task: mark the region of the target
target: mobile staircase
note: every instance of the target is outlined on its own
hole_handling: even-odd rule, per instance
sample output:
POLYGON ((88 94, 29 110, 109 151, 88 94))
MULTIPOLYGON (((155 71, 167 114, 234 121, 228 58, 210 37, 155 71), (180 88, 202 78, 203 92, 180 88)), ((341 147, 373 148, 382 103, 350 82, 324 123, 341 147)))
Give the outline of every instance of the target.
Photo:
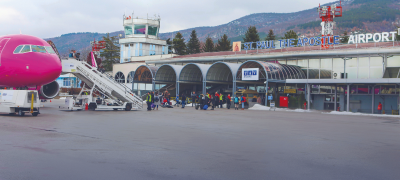
POLYGON ((94 110, 96 109, 101 110, 105 110, 109 109, 116 110, 122 109, 128 111, 132 109, 137 110, 143 108, 143 102, 140 96, 138 96, 129 88, 123 83, 120 83, 115 80, 112 75, 105 73, 100 72, 96 67, 93 67, 87 63, 83 61, 78 61, 74 59, 69 59, 65 60, 62 60, 62 74, 70 73, 74 74, 78 78, 84 82, 85 84, 78 96, 67 99, 66 100, 66 104, 69 110, 73 110, 75 109, 80 110, 84 109, 87 102, 88 106, 88 110, 94 110), (93 99, 93 94, 99 92, 97 100, 93 99))

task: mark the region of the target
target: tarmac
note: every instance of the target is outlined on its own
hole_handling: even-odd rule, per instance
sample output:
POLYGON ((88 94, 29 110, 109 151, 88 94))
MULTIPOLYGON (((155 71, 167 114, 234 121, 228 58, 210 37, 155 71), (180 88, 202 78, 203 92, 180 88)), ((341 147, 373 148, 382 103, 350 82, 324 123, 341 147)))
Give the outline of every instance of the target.
POLYGON ((35 117, 28 114, 23 117, 6 115, 0 115, 0 180, 55 180, 88 179, 105 180, 116 179, 120 180, 130 179, 147 180, 158 179, 189 180, 219 180, 302 179, 306 180, 355 179, 371 180, 376 179, 400 179, 400 123, 398 117, 385 117, 334 115, 314 112, 262 111, 216 109, 212 111, 196 110, 192 107, 180 108, 160 108, 154 111, 71 111, 59 110, 58 106, 63 104, 62 100, 55 100, 51 102, 45 102, 39 116, 35 117))

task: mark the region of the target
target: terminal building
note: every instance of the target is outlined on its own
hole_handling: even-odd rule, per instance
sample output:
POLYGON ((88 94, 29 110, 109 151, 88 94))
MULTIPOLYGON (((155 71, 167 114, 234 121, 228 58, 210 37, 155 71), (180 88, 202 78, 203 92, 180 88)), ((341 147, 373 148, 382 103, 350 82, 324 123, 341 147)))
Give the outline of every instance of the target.
MULTIPOLYGON (((113 73, 116 79, 132 88, 134 92, 142 95, 150 90, 162 92, 168 90, 172 95, 184 93, 188 95, 194 91, 201 94, 220 92, 224 94, 233 94, 240 89, 248 89, 257 91, 257 96, 273 96, 273 101, 279 101, 279 96, 290 96, 289 105, 301 97, 305 98, 307 102, 307 108, 319 110, 334 110, 369 113, 377 113, 377 107, 380 101, 386 114, 399 109, 400 73, 400 45, 396 42, 382 42, 347 44, 336 44, 327 49, 317 46, 291 47, 279 49, 261 49, 236 52, 222 52, 204 53, 181 56, 167 54, 165 41, 157 39, 158 33, 152 36, 142 35, 139 39, 125 27, 126 38, 119 41, 125 49, 121 48, 121 64, 114 65, 113 73), (138 43, 148 44, 148 48, 155 44, 165 48, 154 55, 150 53, 144 54, 140 58, 132 55, 141 54, 136 52, 138 43), (259 71, 257 80, 242 80, 242 70, 248 68, 257 68, 259 71), (152 37, 158 41, 151 41, 152 37)), ((146 30, 140 30, 148 33, 149 24, 156 26, 159 30, 159 21, 149 21, 141 20, 133 21, 124 17, 124 25, 129 25, 134 29, 139 22, 143 23, 146 30)), ((293 107, 301 108, 296 102, 293 107)))

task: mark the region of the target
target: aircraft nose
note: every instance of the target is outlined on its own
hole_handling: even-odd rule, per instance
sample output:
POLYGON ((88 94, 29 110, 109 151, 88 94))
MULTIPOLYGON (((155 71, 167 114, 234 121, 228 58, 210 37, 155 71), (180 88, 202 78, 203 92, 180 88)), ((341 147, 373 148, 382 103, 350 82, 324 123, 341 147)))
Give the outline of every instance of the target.
POLYGON ((42 60, 42 68, 41 66, 42 72, 42 76, 45 83, 46 84, 47 84, 57 79, 60 75, 62 70, 62 66, 60 61, 57 56, 51 55, 48 56, 48 57, 42 60))

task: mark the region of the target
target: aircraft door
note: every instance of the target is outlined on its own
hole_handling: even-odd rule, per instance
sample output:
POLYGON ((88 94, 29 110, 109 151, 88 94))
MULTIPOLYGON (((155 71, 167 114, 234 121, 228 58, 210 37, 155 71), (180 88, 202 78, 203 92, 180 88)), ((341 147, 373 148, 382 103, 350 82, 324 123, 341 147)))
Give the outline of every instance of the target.
POLYGON ((11 38, 3 38, 5 39, 1 39, 0 42, 0 67, 1 65, 1 59, 3 50, 4 50, 7 43, 10 39, 11 38))

